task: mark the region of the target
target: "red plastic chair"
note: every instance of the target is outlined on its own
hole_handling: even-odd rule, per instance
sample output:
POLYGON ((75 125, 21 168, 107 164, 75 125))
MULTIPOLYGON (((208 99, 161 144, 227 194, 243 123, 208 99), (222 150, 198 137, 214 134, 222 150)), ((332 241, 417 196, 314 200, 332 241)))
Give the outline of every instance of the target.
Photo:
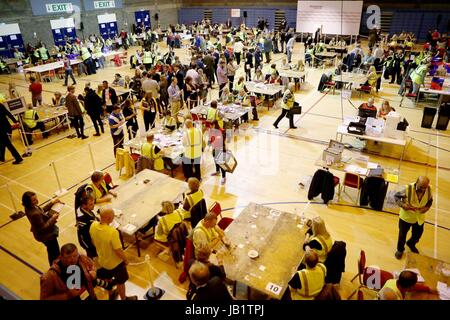
POLYGON ((107 185, 111 186, 112 189, 116 188, 118 186, 113 183, 111 175, 107 172, 104 172, 104 180, 107 185))
POLYGON ((339 186, 338 190, 338 194, 340 194, 340 188, 341 190, 340 181, 339 177, 335 176, 333 176, 333 183, 334 187, 339 186))
POLYGON ((373 267, 366 267, 366 258, 364 250, 361 250, 360 254, 360 258, 358 260, 358 273, 352 278, 351 282, 353 282, 357 277, 359 281, 359 287, 355 290, 352 293, 347 299, 349 299, 358 291, 362 288, 378 291, 383 287, 387 280, 393 279, 394 277, 390 272, 380 269, 373 267), (373 283, 368 283, 369 279, 371 282, 373 275, 378 272, 380 276, 379 282, 375 283, 376 287, 371 284, 373 283))
POLYGON ((364 300, 364 295, 362 290, 358 290, 357 296, 358 298, 358 300, 364 300))
MULTIPOLYGON (((359 175, 351 173, 345 173, 343 184, 343 189, 341 190, 345 193, 345 186, 356 189, 358 190, 358 194, 355 203, 357 206, 363 181, 363 180, 359 175)), ((339 197, 340 199, 340 194, 339 197)))
POLYGON ((189 269, 189 261, 194 258, 194 250, 193 243, 188 237, 186 240, 186 245, 183 260, 183 270, 179 277, 178 281, 183 284, 187 278, 188 273, 189 269))
POLYGON ((224 217, 216 224, 218 225, 220 229, 225 230, 229 227, 228 226, 235 220, 233 218, 225 217, 224 217))
POLYGON ((222 211, 220 203, 216 202, 214 202, 209 209, 209 212, 213 212, 216 216, 221 218, 222 220, 223 218, 221 212, 222 211))

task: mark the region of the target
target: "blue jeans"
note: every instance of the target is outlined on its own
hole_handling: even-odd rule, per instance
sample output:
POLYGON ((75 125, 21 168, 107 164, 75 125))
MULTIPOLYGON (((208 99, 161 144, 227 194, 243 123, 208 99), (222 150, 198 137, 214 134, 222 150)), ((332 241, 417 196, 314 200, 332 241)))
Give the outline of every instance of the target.
POLYGON ((414 82, 412 83, 413 85, 413 92, 414 94, 418 94, 420 88, 420 84, 418 84, 414 82))
POLYGON ((65 85, 67 86, 68 81, 68 77, 70 76, 73 82, 73 84, 76 84, 76 81, 73 74, 73 70, 71 69, 66 69, 65 72, 65 85))

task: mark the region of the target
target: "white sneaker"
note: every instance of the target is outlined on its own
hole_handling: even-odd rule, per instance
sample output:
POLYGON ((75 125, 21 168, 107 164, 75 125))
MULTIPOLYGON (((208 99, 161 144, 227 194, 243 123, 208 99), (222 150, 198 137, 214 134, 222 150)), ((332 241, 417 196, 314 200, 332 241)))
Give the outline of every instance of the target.
POLYGON ((226 178, 222 178, 221 181, 221 185, 224 185, 226 181, 226 178))

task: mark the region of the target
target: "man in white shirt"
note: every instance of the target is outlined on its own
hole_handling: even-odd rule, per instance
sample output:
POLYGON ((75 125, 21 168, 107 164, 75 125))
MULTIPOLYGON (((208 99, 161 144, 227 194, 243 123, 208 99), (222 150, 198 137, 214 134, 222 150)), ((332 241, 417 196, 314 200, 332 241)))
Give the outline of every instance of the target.
POLYGON ((373 56, 376 60, 377 58, 381 60, 384 56, 384 50, 381 48, 380 47, 378 43, 375 47, 375 48, 373 52, 373 56))
POLYGON ((240 65, 242 50, 243 52, 244 45, 240 39, 239 39, 234 43, 233 48, 234 54, 236 58, 237 64, 240 65))
POLYGON ((191 77, 196 85, 200 85, 201 81, 200 77, 196 69, 194 64, 191 64, 189 69, 186 73, 186 78, 189 77, 191 77))
POLYGON ((142 82, 142 90, 146 93, 151 92, 153 97, 156 99, 160 98, 159 97, 160 86, 159 85, 157 81, 151 78, 152 76, 149 72, 147 75, 147 79, 142 82))
POLYGON ((287 43, 286 47, 286 51, 287 55, 288 63, 291 63, 291 61, 293 50, 295 39, 295 38, 296 37, 292 36, 287 43))

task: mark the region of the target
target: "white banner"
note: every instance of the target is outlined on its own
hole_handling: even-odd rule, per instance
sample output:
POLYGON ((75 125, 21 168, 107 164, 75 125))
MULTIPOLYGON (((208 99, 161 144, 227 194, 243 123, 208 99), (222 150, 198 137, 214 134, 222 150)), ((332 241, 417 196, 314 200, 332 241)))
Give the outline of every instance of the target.
POLYGON ((231 17, 240 17, 240 9, 231 9, 231 17))
POLYGON ((321 28, 323 34, 357 35, 359 33, 363 3, 363 1, 298 1, 297 14, 297 21, 296 32, 304 32, 313 33, 319 28, 321 28))

